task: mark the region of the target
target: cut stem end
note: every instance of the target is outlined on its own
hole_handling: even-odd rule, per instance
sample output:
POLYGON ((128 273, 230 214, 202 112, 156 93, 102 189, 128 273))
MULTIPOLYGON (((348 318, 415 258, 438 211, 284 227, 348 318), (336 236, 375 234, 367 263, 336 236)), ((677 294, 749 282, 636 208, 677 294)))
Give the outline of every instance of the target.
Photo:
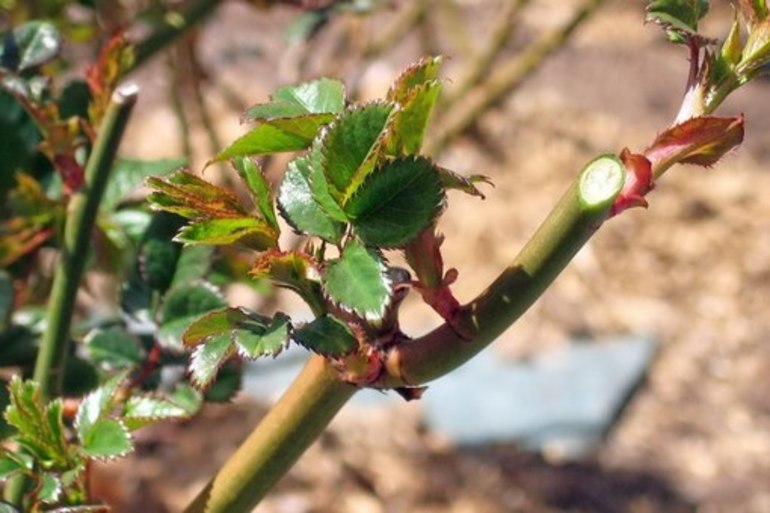
POLYGON ((625 169, 621 161, 615 155, 603 155, 590 162, 583 171, 579 179, 578 194, 580 203, 583 208, 590 211, 599 211, 608 208, 620 193, 625 181, 625 169))

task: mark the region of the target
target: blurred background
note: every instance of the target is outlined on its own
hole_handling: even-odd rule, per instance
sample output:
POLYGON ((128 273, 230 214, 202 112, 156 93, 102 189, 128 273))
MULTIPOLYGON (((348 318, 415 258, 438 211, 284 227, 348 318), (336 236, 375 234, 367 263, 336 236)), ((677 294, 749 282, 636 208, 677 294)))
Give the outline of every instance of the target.
MULTIPOLYGON (((768 513, 770 506, 770 323, 767 307, 770 277, 770 83, 758 81, 738 91, 719 112, 747 115, 745 143, 712 169, 683 166, 668 173, 649 197, 650 210, 634 209, 606 224, 529 313, 468 367, 431 385, 421 401, 407 403, 394 395, 366 392, 345 408, 329 430, 257 510, 266 513, 567 513, 725 512, 768 513)), ((454 290, 462 302, 473 297, 509 262, 585 163, 599 153, 644 149, 676 116, 688 69, 686 49, 669 44, 658 27, 643 24, 644 2, 583 0, 354 0, 350 2, 219 1, 203 23, 132 74, 142 93, 121 152, 129 158, 188 158, 194 171, 247 129, 238 121, 244 108, 265 100, 277 86, 326 75, 344 79, 350 96, 363 100, 381 97, 403 67, 425 55, 446 55, 444 94, 426 150, 441 164, 462 174, 486 174, 495 186, 483 188, 485 199, 453 193, 439 228, 446 234, 445 263, 461 272, 454 290)), ((188 423, 159 425, 139 432, 137 455, 98 468, 97 487, 118 511, 150 513, 180 511, 263 414, 295 372, 305 355, 291 353, 249 369, 243 392, 232 405, 208 405, 203 415, 188 423)), ((414 302, 404 313, 404 331, 418 336, 439 323, 439 317, 414 302)), ((732 13, 728 2, 714 2, 704 32, 720 39, 728 32, 732 13)), ((129 20, 144 3, 113 1, 99 7, 102 25, 129 20)), ((227 291, 232 303, 256 308, 266 301, 249 287, 238 283, 227 291)), ((301 315, 301 307, 289 295, 270 296, 271 307, 301 315)), ((278 181, 289 156, 263 163, 270 177, 278 181)), ((205 175, 225 183, 233 179, 226 169, 210 168, 205 175)), ((172 14, 186 4, 155 2, 172 14)), ((87 50, 76 45, 70 58, 76 63, 87 50)), ((77 7, 65 14, 77 20, 77 7)))

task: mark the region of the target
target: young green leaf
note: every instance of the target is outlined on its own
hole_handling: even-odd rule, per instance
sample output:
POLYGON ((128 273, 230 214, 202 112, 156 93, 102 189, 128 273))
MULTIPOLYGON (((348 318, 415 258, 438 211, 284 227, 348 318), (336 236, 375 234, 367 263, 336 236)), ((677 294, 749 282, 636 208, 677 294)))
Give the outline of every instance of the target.
POLYGON ((355 241, 351 241, 345 247, 339 259, 330 261, 323 275, 322 285, 324 290, 331 300, 343 308, 371 320, 381 319, 390 300, 391 285, 385 273, 386 269, 381 259, 377 254, 355 241))
POLYGON ((12 476, 19 473, 27 473, 32 470, 34 463, 33 458, 27 454, 19 451, 13 452, 4 448, 0 448, 0 481, 3 481, 12 476))
POLYGON ((20 72, 44 64, 57 56, 61 49, 61 37, 57 29, 52 23, 44 21, 31 21, 16 27, 13 31, 6 34, 3 42, 0 46, 0 67, 16 72, 20 72))
POLYGON ((477 174, 466 177, 444 167, 437 166, 439 177, 442 187, 446 190, 452 189, 461 191, 472 196, 476 196, 485 199, 484 194, 477 188, 475 184, 480 183, 485 183, 489 185, 494 186, 490 178, 484 175, 477 174))
POLYGON ((202 398, 199 392, 189 386, 181 384, 167 397, 159 397, 147 395, 133 395, 129 398, 122 416, 122 420, 128 429, 134 430, 160 420, 177 420, 188 419, 197 413, 202 403, 202 398))
POLYGON ((70 464, 70 456, 64 433, 64 427, 62 421, 62 404, 60 400, 53 401, 45 405, 42 400, 38 384, 34 382, 21 380, 18 376, 14 376, 9 385, 10 403, 5 412, 6 421, 18 431, 16 440, 39 461, 53 468, 67 468, 70 464))
POLYGON ((653 21, 663 26, 673 42, 684 42, 686 37, 692 37, 696 35, 699 21, 705 16, 709 8, 709 0, 651 0, 647 7, 647 21, 653 21))
POLYGON ((187 244, 225 245, 238 243, 259 251, 272 248, 277 246, 277 232, 264 221, 255 217, 242 217, 240 218, 224 218, 195 221, 182 228, 174 238, 174 241, 187 244))
POLYGON ((315 305, 319 311, 324 309, 323 305, 324 301, 320 285, 320 274, 317 263, 308 254, 297 252, 290 252, 268 251, 258 256, 250 272, 255 278, 269 279, 276 285, 290 289, 296 292, 310 305, 315 305))
POLYGON ((324 173, 330 185, 331 192, 343 205, 346 200, 358 187, 374 167, 394 108, 393 104, 381 103, 372 103, 348 110, 329 126, 323 136, 321 141, 324 173))
POLYGON ((345 206, 346 212, 352 220, 355 232, 366 244, 381 247, 400 247, 407 243, 434 221, 443 208, 445 196, 437 168, 430 160, 419 157, 409 157, 390 161, 376 169, 345 206))
POLYGON ((247 324, 250 329, 242 329, 234 330, 232 334, 232 338, 236 345, 238 353, 244 358, 253 359, 263 356, 277 356, 286 345, 289 339, 290 319, 285 314, 277 314, 267 326, 261 326, 256 322, 251 321, 250 326, 247 324))
POLYGON ((296 342, 312 351, 325 356, 340 357, 350 353, 358 347, 358 341, 349 328, 342 322, 331 316, 323 315, 306 325, 294 330, 292 337, 296 342))
POLYGON ((38 477, 38 487, 36 491, 36 496, 39 501, 45 504, 52 504, 59 501, 63 492, 63 488, 61 480, 54 474, 50 472, 42 472, 38 477))
POLYGON ((340 240, 344 231, 344 224, 334 220, 322 207, 316 199, 310 180, 310 168, 308 157, 304 156, 293 160, 289 165, 284 177, 278 193, 278 204, 281 214, 294 229, 300 232, 319 237, 329 242, 336 243, 340 240))
POLYGON ((222 332, 208 338, 205 343, 198 345, 193 352, 190 362, 189 369, 193 384, 200 389, 207 388, 215 377, 219 369, 223 364, 233 353, 233 346, 229 332, 222 332))
POLYGON ((393 155, 405 155, 419 153, 428 126, 429 120, 439 96, 442 86, 439 81, 432 81, 413 88, 401 104, 401 108, 394 116, 393 129, 387 140, 388 154, 393 155))
POLYGON ((399 76, 389 90, 386 97, 388 101, 396 102, 402 104, 406 103, 412 94, 414 89, 436 80, 443 60, 439 55, 435 57, 426 57, 406 68, 399 76))
POLYGON ((244 120, 255 120, 260 121, 278 118, 294 117, 309 114, 321 114, 325 113, 336 114, 344 110, 345 100, 345 88, 342 82, 326 78, 322 78, 295 86, 281 87, 271 95, 271 102, 255 105, 248 110, 244 116, 244 120))
POLYGON ((236 170, 248 187, 255 205, 261 214, 263 219, 278 233, 279 229, 276 217, 271 193, 270 186, 259 165, 252 159, 245 157, 238 157, 233 159, 233 164, 236 170))
POLYGON ((108 418, 100 418, 80 433, 80 449, 84 455, 90 458, 105 459, 117 458, 125 455, 133 450, 133 444, 128 430, 122 422, 116 419, 108 418))
POLYGON ((86 396, 79 405, 75 419, 75 427, 82 442, 94 425, 101 419, 107 416, 111 411, 115 397, 120 386, 128 375, 129 370, 124 370, 112 377, 101 386, 86 396))
POLYGON ((106 330, 98 329, 94 330, 85 337, 85 349, 91 361, 113 369, 132 367, 140 365, 143 357, 139 344, 135 337, 121 329, 111 328, 106 330))
POLYGON ((334 114, 311 114, 289 118, 278 118, 263 122, 246 134, 240 137, 206 164, 210 164, 227 160, 237 157, 243 157, 273 153, 304 150, 310 145, 321 127, 329 123, 335 118, 334 114))

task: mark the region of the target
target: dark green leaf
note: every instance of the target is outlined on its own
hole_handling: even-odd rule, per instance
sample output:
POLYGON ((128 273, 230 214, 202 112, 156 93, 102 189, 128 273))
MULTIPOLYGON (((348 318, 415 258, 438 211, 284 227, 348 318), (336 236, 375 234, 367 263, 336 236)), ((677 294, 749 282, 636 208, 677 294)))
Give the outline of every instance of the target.
POLYGON ((147 161, 137 160, 122 160, 117 160, 113 168, 100 207, 101 211, 113 211, 126 196, 143 184, 144 180, 151 176, 165 176, 186 164, 185 159, 168 159, 147 161))
POLYGON ((339 203, 343 203, 358 187, 375 166, 380 148, 387 131, 388 123, 394 108, 393 104, 379 103, 372 103, 345 111, 334 123, 329 126, 320 143, 323 157, 323 169, 333 195, 337 197, 339 203))
POLYGON ((204 393, 204 401, 210 403, 222 403, 231 401, 240 390, 242 383, 242 372, 241 367, 236 365, 234 361, 222 366, 217 373, 214 381, 204 393))
POLYGON ((315 198, 314 193, 309 177, 310 170, 309 157, 305 156, 295 159, 289 164, 278 193, 278 202, 280 210, 283 216, 292 227, 301 232, 316 236, 333 243, 337 243, 341 239, 344 229, 344 225, 334 220, 315 198))
MULTIPOLYGON (((10 404, 10 396, 7 388, 8 384, 5 380, 0 380, 0 413, 5 411, 5 410, 10 404)), ((1 442, 14 433, 14 429, 6 422, 4 415, 0 414, 0 442, 1 442)))
POLYGON ((224 218, 195 221, 182 228, 173 239, 178 242, 188 244, 226 245, 238 242, 253 249, 262 250, 277 247, 277 233, 264 221, 255 217, 242 217, 240 218, 224 218))
POLYGON ((124 456, 133 450, 133 444, 128 430, 119 420, 107 418, 100 418, 86 430, 80 433, 80 449, 87 457, 108 459, 124 456))
POLYGON ((174 288, 165 296, 162 311, 163 324, 174 320, 191 316, 197 316, 216 309, 226 306, 226 302, 217 288, 212 285, 205 282, 191 283, 174 288))
POLYGON ((445 196, 436 166, 428 159, 410 157, 391 161, 376 169, 345 207, 357 234, 367 244, 380 247, 399 247, 404 245, 435 220, 443 208, 445 196))
POLYGON ((233 159, 234 166, 241 178, 245 181, 249 188, 253 200, 264 220, 273 228, 276 233, 280 231, 277 221, 274 209, 270 186, 259 165, 251 159, 246 157, 238 157, 233 159))
POLYGON ((20 25, 6 35, 0 50, 0 66, 13 71, 22 71, 45 63, 53 59, 59 52, 61 48, 61 37, 57 29, 52 23, 41 21, 32 21, 20 25))
POLYGON ((85 360, 76 355, 71 355, 66 361, 62 383, 62 391, 64 396, 82 396, 99 386, 99 376, 95 367, 92 363, 85 360))
POLYGON ((348 327, 342 322, 331 316, 323 316, 302 327, 294 330, 292 338, 298 343, 319 354, 326 356, 339 357, 350 353, 358 347, 358 341, 348 327))
POLYGON ((275 356, 279 354, 288 342, 290 325, 288 317, 282 314, 278 314, 271 320, 270 325, 257 329, 257 323, 252 323, 246 326, 253 329, 242 329, 234 330, 232 334, 232 339, 235 343, 239 354, 244 358, 253 359, 262 356, 275 356))
POLYGON ((407 102, 414 89, 436 80, 443 60, 441 57, 425 57, 416 63, 412 64, 403 71, 391 87, 387 94, 387 100, 403 104, 407 102))
POLYGON ((206 342, 197 346, 192 354, 189 367, 193 384, 199 388, 207 388, 211 383, 220 367, 233 354, 233 345, 231 341, 229 332, 224 332, 209 337, 206 342))
POLYGON ((324 290, 333 301, 346 309, 371 320, 381 319, 389 303, 391 290, 390 283, 385 274, 386 269, 379 256, 354 240, 346 245, 340 258, 329 261, 322 282, 324 290))
POLYGON ((682 42, 682 35, 693 35, 697 33, 698 22, 705 16, 709 8, 709 4, 708 0, 651 0, 647 7, 647 21, 653 21, 665 27, 667 30, 672 41, 678 42, 682 42))
POLYGON ((211 264, 214 252, 214 248, 208 246, 196 245, 191 245, 183 248, 179 256, 171 285, 171 288, 189 284, 198 281, 203 280, 208 274, 211 264))
POLYGON ((282 152, 303 150, 310 145, 321 127, 334 119, 334 114, 311 114, 303 116, 288 118, 279 118, 264 122, 237 140, 231 145, 213 158, 208 164, 223 161, 233 158, 282 152))
POLYGON ((439 81, 431 81, 412 89, 410 94, 404 99, 400 110, 395 114, 394 127, 387 141, 388 153, 392 155, 404 155, 415 154, 419 152, 427 129, 429 120, 439 96, 442 86, 439 81))
POLYGON ((337 114, 343 110, 345 102, 345 92, 344 85, 339 81, 326 78, 322 78, 295 86, 289 86, 280 88, 272 95, 269 103, 255 105, 248 110, 244 116, 246 120, 269 120, 275 118, 295 117, 310 114, 321 114, 326 113, 337 114))
POLYGON ((137 339, 122 329, 112 328, 105 330, 98 329, 91 332, 85 339, 86 343, 85 347, 89 357, 93 362, 105 365, 110 368, 121 368, 137 366, 142 362, 142 354, 137 339))

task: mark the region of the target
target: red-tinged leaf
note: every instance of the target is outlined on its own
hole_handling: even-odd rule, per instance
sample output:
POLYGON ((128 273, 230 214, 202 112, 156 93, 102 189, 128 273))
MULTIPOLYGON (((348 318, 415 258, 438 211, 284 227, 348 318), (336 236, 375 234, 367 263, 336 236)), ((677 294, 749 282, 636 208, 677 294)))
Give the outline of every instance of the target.
POLYGON ((213 336, 231 329, 239 323, 244 322, 250 319, 249 313, 245 310, 240 308, 227 307, 212 311, 201 316, 189 325, 183 335, 183 342, 186 347, 193 347, 205 342, 205 341, 213 336))
POLYGON ((244 217, 240 218, 229 218, 209 219, 193 222, 182 228, 174 238, 175 241, 187 244, 225 245, 239 243, 256 250, 260 251, 277 246, 278 233, 263 220, 253 217, 244 217))
POLYGON ((442 86, 440 82, 435 80, 413 88, 403 101, 400 109, 394 115, 393 129, 386 140, 387 152, 392 155, 406 155, 419 153, 427 129, 430 118, 440 93, 442 86))
POLYGON ((175 213, 184 217, 195 219, 206 219, 228 217, 234 218, 247 216, 247 212, 234 195, 225 189, 212 184, 187 171, 179 170, 165 178, 150 177, 146 181, 147 185, 155 191, 147 197, 153 208, 175 213))
POLYGON ((0 227, 0 267, 5 267, 11 264, 40 247, 54 235, 54 230, 49 228, 31 228, 11 234, 7 233, 5 228, 8 224, 4 223, 0 227))
POLYGON ((122 31, 112 36, 100 50, 98 60, 86 69, 86 79, 91 95, 91 101, 89 105, 89 116, 92 126, 98 127, 110 102, 111 97, 120 80, 133 64, 134 58, 133 47, 128 43, 122 31))
POLYGON ((294 289, 302 288, 307 281, 319 282, 320 276, 317 264, 311 257, 303 253, 295 252, 283 252, 275 250, 262 253, 257 258, 250 272, 253 277, 270 279, 279 285, 294 289))
POLYGON ((644 197, 654 186, 652 169, 650 161, 643 155, 637 154, 633 154, 626 148, 620 153, 620 158, 626 169, 626 179, 622 190, 614 202, 609 215, 614 216, 629 208, 638 207, 646 208, 649 205, 644 197))
POLYGON ((767 18, 762 21, 755 24, 752 28, 743 50, 741 62, 738 66, 738 72, 749 76, 749 78, 753 78, 752 74, 765 65, 770 61, 770 18, 767 18))
POLYGON ((653 144, 644 152, 644 156, 651 162, 653 172, 656 176, 675 163, 683 163, 710 166, 716 163, 723 156, 742 142, 744 133, 744 120, 743 116, 727 118, 708 116, 703 116, 690 119, 665 131, 659 135, 653 144))
POLYGON ((476 187, 476 183, 484 183, 494 187, 494 185, 490 178, 484 175, 477 174, 466 177, 444 167, 437 166, 440 182, 445 189, 449 189, 458 190, 467 194, 485 199, 485 195, 476 187))
POLYGON ((400 103, 404 103, 412 93, 412 89, 436 80, 443 60, 441 56, 426 57, 406 68, 399 76, 389 90, 386 97, 387 100, 400 103))

